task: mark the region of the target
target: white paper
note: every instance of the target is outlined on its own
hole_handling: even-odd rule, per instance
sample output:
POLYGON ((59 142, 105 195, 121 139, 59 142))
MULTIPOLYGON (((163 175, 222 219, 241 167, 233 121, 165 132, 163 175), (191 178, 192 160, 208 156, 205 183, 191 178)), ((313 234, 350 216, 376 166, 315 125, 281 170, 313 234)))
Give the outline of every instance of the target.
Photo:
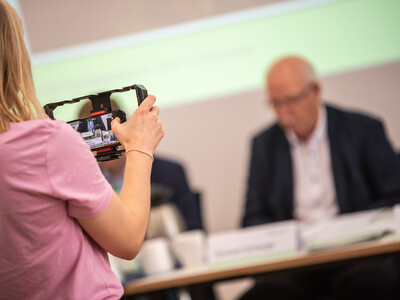
POLYGON ((339 215, 335 218, 326 221, 313 224, 309 224, 301 226, 301 232, 305 250, 310 251, 316 251, 340 247, 353 244, 381 238, 388 233, 394 232, 395 228, 394 224, 393 211, 390 207, 381 209, 371 210, 348 214, 339 215))

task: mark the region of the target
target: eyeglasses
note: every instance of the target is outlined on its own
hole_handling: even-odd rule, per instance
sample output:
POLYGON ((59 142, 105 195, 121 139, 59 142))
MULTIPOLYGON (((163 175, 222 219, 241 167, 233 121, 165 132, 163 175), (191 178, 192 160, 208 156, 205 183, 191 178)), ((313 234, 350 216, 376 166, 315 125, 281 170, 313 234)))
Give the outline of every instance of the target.
POLYGON ((292 106, 298 103, 307 97, 311 91, 312 91, 315 86, 314 84, 307 84, 307 86, 298 94, 294 96, 288 98, 284 100, 275 100, 271 99, 270 102, 270 103, 275 109, 280 108, 283 106, 292 106))

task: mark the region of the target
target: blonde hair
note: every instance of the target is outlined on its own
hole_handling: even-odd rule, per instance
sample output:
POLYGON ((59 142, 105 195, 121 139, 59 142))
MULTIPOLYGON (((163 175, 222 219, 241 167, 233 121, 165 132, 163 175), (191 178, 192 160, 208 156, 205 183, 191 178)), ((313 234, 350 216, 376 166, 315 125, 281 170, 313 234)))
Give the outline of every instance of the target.
POLYGON ((25 45, 23 35, 22 23, 16 11, 5 0, 0 0, 0 133, 8 130, 10 122, 19 122, 36 119, 44 119, 46 115, 36 95, 32 75, 30 62, 28 52, 25 45))

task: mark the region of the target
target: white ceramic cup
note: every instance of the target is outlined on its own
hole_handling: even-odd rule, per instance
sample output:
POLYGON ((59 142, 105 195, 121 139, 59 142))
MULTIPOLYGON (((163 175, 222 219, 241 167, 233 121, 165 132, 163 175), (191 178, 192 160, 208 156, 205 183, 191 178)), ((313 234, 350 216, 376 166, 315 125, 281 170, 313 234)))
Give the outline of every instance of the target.
POLYGON ((176 258, 184 268, 191 268, 200 266, 204 264, 205 244, 205 235, 204 231, 200 230, 190 230, 192 231, 187 231, 171 236, 171 247, 176 258))
POLYGON ((155 238, 144 241, 142 248, 140 252, 140 259, 142 264, 143 270, 146 275, 150 275, 162 273, 172 270, 174 267, 174 261, 171 252, 170 252, 168 240, 160 237, 161 238, 155 238))

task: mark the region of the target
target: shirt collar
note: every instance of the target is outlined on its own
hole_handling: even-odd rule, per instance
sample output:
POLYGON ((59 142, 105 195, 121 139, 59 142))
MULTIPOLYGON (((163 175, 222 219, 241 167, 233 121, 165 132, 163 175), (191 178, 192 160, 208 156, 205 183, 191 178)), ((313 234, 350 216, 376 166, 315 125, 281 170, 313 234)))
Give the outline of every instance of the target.
POLYGON ((290 145, 293 147, 301 145, 314 145, 321 141, 322 139, 326 137, 327 133, 326 107, 322 105, 320 105, 318 109, 318 113, 317 122, 316 126, 311 134, 310 138, 305 142, 301 141, 295 134, 293 131, 287 130, 284 131, 287 139, 288 139, 290 145))

